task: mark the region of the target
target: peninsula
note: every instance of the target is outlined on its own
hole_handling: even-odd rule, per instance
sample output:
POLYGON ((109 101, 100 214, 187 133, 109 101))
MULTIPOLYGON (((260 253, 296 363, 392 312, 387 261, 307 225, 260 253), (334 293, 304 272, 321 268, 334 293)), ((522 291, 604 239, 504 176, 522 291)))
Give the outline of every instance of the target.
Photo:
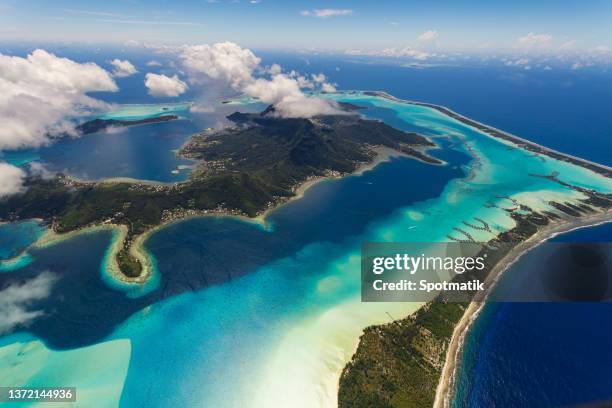
MULTIPOLYGON (((122 231, 122 242, 115 252, 113 264, 117 278, 127 281, 140 282, 146 280, 150 272, 147 257, 139 248, 147 233, 163 224, 185 217, 208 214, 228 214, 254 217, 294 196, 299 186, 314 178, 323 177, 337 177, 354 172, 361 166, 375 161, 378 149, 385 148, 433 164, 441 162, 423 152, 436 145, 423 136, 398 130, 380 121, 363 119, 351 106, 340 105, 345 111, 334 115, 317 116, 309 119, 279 117, 272 106, 257 114, 234 113, 228 117, 235 125, 218 131, 207 131, 194 135, 178 153, 182 156, 198 162, 187 181, 173 184, 146 183, 135 181, 106 181, 95 182, 79 181, 61 174, 51 179, 31 177, 26 180, 25 191, 0 202, 0 220, 11 221, 36 218, 44 220, 54 232, 64 234, 102 225, 119 226, 122 231)), ((108 121, 98 121, 84 126, 83 131, 98 129, 108 125, 108 121)), ((171 120, 162 116, 154 120, 171 120)))
POLYGON ((94 133, 112 127, 123 127, 171 121, 179 119, 179 116, 174 114, 168 114, 170 115, 165 115, 142 119, 134 120, 104 119, 99 118, 88 121, 81 124, 76 127, 77 132, 84 135, 94 133))

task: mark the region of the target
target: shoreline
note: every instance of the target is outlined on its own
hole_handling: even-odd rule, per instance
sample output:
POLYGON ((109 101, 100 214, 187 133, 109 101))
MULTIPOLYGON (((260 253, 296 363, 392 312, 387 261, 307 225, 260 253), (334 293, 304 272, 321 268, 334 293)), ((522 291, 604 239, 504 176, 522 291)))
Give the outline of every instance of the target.
POLYGON ((184 182, 188 181, 188 179, 177 181, 159 181, 153 180, 139 179, 128 177, 113 177, 95 180, 85 179, 80 178, 73 175, 67 174, 63 176, 67 179, 67 180, 83 184, 96 184, 105 185, 128 184, 134 184, 150 186, 162 186, 171 187, 184 182))
POLYGON ((100 231, 108 230, 112 231, 120 226, 113 224, 99 224, 97 225, 90 226, 64 233, 56 233, 53 229, 49 228, 45 231, 41 237, 28 248, 46 248, 60 243, 73 238, 78 235, 94 233, 100 231))
MULTIPOLYGON (((265 229, 269 229, 268 217, 274 211, 290 203, 303 197, 306 191, 317 183, 348 176, 360 175, 395 157, 408 157, 421 161, 418 157, 406 154, 388 147, 379 146, 373 148, 374 155, 371 162, 359 164, 353 172, 345 174, 334 174, 311 177, 295 187, 293 196, 280 200, 254 217, 234 213, 229 210, 209 210, 205 212, 175 216, 132 238, 128 250, 130 255, 141 262, 142 272, 138 277, 128 277, 121 272, 115 256, 121 248, 118 244, 124 244, 127 238, 127 232, 122 233, 122 237, 113 244, 111 260, 106 266, 113 278, 123 283, 144 284, 152 274, 151 254, 147 253, 144 244, 150 235, 171 224, 190 219, 210 216, 236 218, 246 222, 258 224, 265 229)), ((359 92, 368 95, 387 99, 396 102, 428 107, 435 109, 443 114, 475 128, 487 136, 499 139, 500 137, 483 131, 482 127, 501 134, 515 141, 517 148, 526 149, 520 143, 536 146, 541 150, 572 159, 577 165, 584 164, 588 166, 581 166, 592 171, 594 166, 603 171, 609 171, 612 175, 612 168, 562 153, 553 150, 478 122, 454 112, 444 106, 421 102, 401 99, 382 91, 345 91, 341 93, 359 92)), ((47 246, 73 237, 82 233, 90 233, 102 229, 122 228, 117 225, 99 224, 86 227, 63 234, 45 232, 41 238, 16 257, 24 256, 29 248, 47 246)), ((188 181, 164 182, 149 180, 143 180, 124 177, 116 177, 99 180, 82 180, 68 175, 66 180, 88 184, 115 184, 128 183, 149 186, 162 186, 168 189, 188 181)), ((2 261, 10 263, 13 259, 2 261)))
POLYGON ((569 159, 570 163, 577 165, 607 177, 612 177, 612 167, 599 163, 558 151, 548 147, 539 144, 470 118, 452 110, 446 106, 430 103, 409 100, 398 98, 384 91, 344 91, 347 92, 360 92, 366 95, 372 96, 376 96, 390 100, 394 102, 409 104, 428 107, 437 110, 443 114, 459 121, 480 131, 486 135, 494 138, 509 141, 521 149, 531 151, 522 145, 537 149, 536 151, 558 160, 569 159), (490 130, 493 134, 485 132, 485 130, 490 130))
MULTIPOLYGON (((294 195, 280 200, 253 217, 222 209, 204 211, 191 214, 170 215, 172 217, 138 235, 130 237, 127 231, 120 231, 120 237, 113 242, 111 250, 111 259, 106 266, 113 278, 123 283, 144 284, 152 274, 151 254, 147 253, 144 244, 150 235, 173 223, 190 219, 210 216, 235 218, 260 225, 265 229, 269 228, 268 218, 271 213, 285 205, 303 197, 306 191, 319 182, 350 176, 358 176, 395 157, 408 157, 421 161, 417 156, 407 154, 388 147, 378 146, 371 149, 374 154, 371 162, 358 164, 353 172, 342 174, 332 174, 310 177, 295 187, 293 191, 294 195), (134 277, 130 277, 122 273, 116 259, 117 254, 125 244, 127 239, 131 239, 128 249, 130 255, 140 262, 142 266, 141 275, 134 277)), ((510 134, 468 118, 440 105, 400 99, 383 91, 346 91, 339 93, 350 94, 356 92, 370 96, 383 98, 395 102, 429 107, 478 130, 487 136, 516 144, 518 148, 526 150, 525 145, 537 147, 541 152, 552 154, 553 159, 569 159, 572 163, 606 176, 612 173, 612 168, 559 152, 510 134), (489 129, 492 133, 485 132, 489 129)), ((10 263, 26 255, 29 248, 38 248, 52 245, 80 234, 95 232, 101 229, 118 229, 127 228, 123 225, 97 224, 59 235, 51 230, 44 233, 42 237, 15 257, 2 262, 10 263)), ((189 177, 186 181, 166 182, 119 177, 108 178, 96 181, 83 180, 67 175, 66 180, 88 184, 112 184, 128 183, 146 186, 160 186, 171 188, 181 183, 189 182, 189 177)), ((443 162, 437 165, 446 165, 443 162)))
MULTIPOLYGON (((303 197, 306 191, 311 187, 320 182, 354 175, 358 176, 395 157, 408 157, 428 164, 441 165, 447 165, 443 160, 435 163, 424 160, 416 154, 407 154, 393 148, 382 146, 377 146, 369 149, 373 154, 370 162, 356 163, 356 168, 350 173, 335 173, 330 171, 327 175, 311 177, 294 187, 292 196, 270 203, 269 207, 252 217, 221 208, 180 214, 171 214, 168 219, 138 235, 130 236, 128 231, 120 231, 121 236, 112 243, 110 259, 107 263, 106 268, 114 279, 122 283, 145 283, 153 273, 151 257, 144 248, 145 241, 154 233, 170 224, 192 218, 209 216, 238 218, 243 221, 260 225, 265 229, 269 229, 268 217, 274 210, 303 197), (142 270, 140 274, 134 277, 128 276, 121 272, 116 256, 121 249, 120 243, 125 247, 126 240, 129 240, 127 249, 129 254, 141 263, 142 270)), ((183 180, 165 182, 161 181, 138 179, 127 177, 113 177, 96 180, 82 179, 73 175, 66 174, 62 176, 67 184, 76 183, 87 185, 106 185, 129 184, 170 189, 174 188, 180 184, 189 182, 190 176, 183 180)), ((76 230, 60 234, 56 233, 51 229, 44 233, 42 237, 15 257, 2 261, 9 264, 26 255, 28 249, 49 246, 83 233, 91 233, 108 228, 114 230, 123 226, 112 224, 97 224, 82 227, 76 230)), ((434 143, 431 149, 440 149, 434 143)), ((415 149, 419 153, 428 149, 415 149)))
MULTIPOLYGON (((28 249, 46 248, 83 234, 89 234, 106 230, 120 234, 110 244, 108 259, 105 268, 113 279, 120 283, 138 285, 145 284, 153 274, 153 263, 151 259, 152 254, 148 253, 144 245, 146 241, 151 235, 172 224, 197 218, 214 217, 227 217, 258 225, 267 230, 269 227, 267 219, 272 212, 294 201, 302 198, 307 190, 320 182, 353 176, 358 176, 396 157, 416 158, 393 149, 381 146, 371 149, 375 154, 371 162, 359 164, 353 172, 336 176, 331 175, 313 177, 296 186, 294 190, 294 195, 265 210, 260 214, 254 217, 250 217, 240 214, 235 214, 230 211, 211 211, 200 214, 191 214, 170 219, 134 237, 128 249, 130 255, 142 263, 142 273, 136 277, 129 277, 122 273, 115 257, 123 246, 128 235, 127 226, 115 224, 100 224, 88 226, 72 231, 64 233, 58 233, 49 228, 45 231, 39 239, 14 257, 2 261, 2 264, 11 264, 28 255, 28 249)), ((124 178, 113 178, 93 182, 115 184, 113 183, 132 182, 147 185, 171 185, 176 184, 124 178)), ((71 177, 69 178, 76 181, 81 181, 71 177)))
MULTIPOLYGON (((141 262, 143 272, 137 277, 128 277, 121 272, 117 263, 115 256, 118 251, 111 252, 109 268, 112 272, 113 278, 123 283, 134 284, 145 284, 153 274, 151 256, 144 247, 145 242, 151 235, 172 224, 198 218, 213 217, 227 217, 258 225, 268 231, 269 225, 267 219, 272 212, 294 201, 302 198, 308 189, 321 182, 348 176, 359 175, 374 168, 380 164, 388 161, 393 157, 411 157, 393 149, 382 147, 372 149, 376 154, 372 162, 360 165, 354 172, 336 177, 326 176, 314 177, 305 181, 296 187, 293 196, 265 210, 254 218, 239 214, 234 214, 229 211, 225 212, 209 212, 202 214, 194 214, 169 220, 154 227, 135 237, 129 247, 129 253, 141 262)), ((123 243, 127 236, 127 230, 123 239, 117 242, 123 243)))
POLYGON ((272 207, 265 210, 258 216, 251 218, 243 216, 236 217, 243 217, 252 222, 254 221, 266 228, 268 227, 267 218, 274 211, 296 200, 303 198, 306 191, 315 185, 321 182, 354 176, 359 176, 366 172, 374 169, 380 164, 390 161, 392 158, 403 157, 421 161, 417 158, 406 154, 391 148, 380 146, 372 149, 375 155, 372 161, 368 163, 363 163, 357 166, 353 172, 336 176, 331 175, 311 177, 300 184, 294 189, 294 195, 272 207))
MULTIPOLYGON (((151 235, 172 224, 198 218, 213 217, 227 217, 258 225, 268 231, 269 225, 267 219, 272 212, 294 201, 302 198, 308 189, 321 182, 352 176, 359 176, 365 172, 373 169, 382 163, 388 162, 392 157, 413 157, 387 147, 377 147, 372 150, 376 153, 372 162, 363 164, 357 167, 355 171, 351 173, 337 176, 322 176, 310 178, 297 186, 294 191, 294 195, 283 201, 265 210, 260 214, 254 217, 228 212, 209 212, 202 214, 194 214, 169 220, 154 227, 135 237, 129 248, 129 253, 141 262, 143 273, 137 277, 128 277, 121 272, 117 263, 115 256, 118 250, 111 252, 109 268, 112 272, 113 278, 123 283, 134 284, 145 284, 153 274, 151 256, 145 249, 144 244, 151 235)), ((117 242, 123 243, 127 236, 127 230, 123 238, 117 242)))
POLYGON ((612 210, 574 220, 566 219, 544 227, 533 235, 510 250, 492 269, 486 279, 486 294, 484 300, 470 303, 454 330, 447 351, 445 361, 436 391, 434 403, 434 408, 443 408, 449 406, 456 384, 456 376, 462 350, 468 333, 472 325, 476 320, 486 302, 489 295, 503 274, 517 261, 524 255, 541 244, 556 236, 575 230, 604 224, 612 221, 612 210))

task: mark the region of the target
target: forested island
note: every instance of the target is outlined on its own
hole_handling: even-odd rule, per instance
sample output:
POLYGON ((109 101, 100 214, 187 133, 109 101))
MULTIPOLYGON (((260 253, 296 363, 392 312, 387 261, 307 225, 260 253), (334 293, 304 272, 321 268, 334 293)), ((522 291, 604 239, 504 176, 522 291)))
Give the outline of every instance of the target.
MULTIPOLYGON (((354 107, 344 104, 342 113, 311 118, 284 118, 277 116, 272 106, 257 114, 234 113, 228 117, 234 125, 218 131, 205 131, 193 136, 179 152, 182 157, 194 160, 197 164, 186 182, 170 184, 117 181, 97 182, 79 181, 62 174, 50 179, 39 176, 30 176, 25 183, 25 191, 0 202, 0 220, 9 221, 38 218, 44 220, 56 233, 66 233, 101 225, 115 225, 128 229, 121 248, 115 256, 118 268, 125 279, 142 278, 146 272, 143 263, 147 261, 132 248, 135 238, 164 223, 188 216, 210 214, 228 214, 254 217, 294 196, 298 186, 315 177, 336 177, 353 172, 363 165, 375 160, 378 148, 386 148, 434 164, 442 163, 422 150, 436 146, 428 139, 418 134, 400 131, 380 121, 365 119, 352 112, 354 107)), ((120 121, 95 121, 81 127, 84 133, 114 124, 120 121)), ((173 119, 162 115, 154 121, 173 119)))
POLYGON ((158 123, 171 121, 179 119, 179 116, 172 114, 168 115, 163 115, 150 118, 135 120, 102 119, 99 118, 84 122, 76 127, 77 133, 84 135, 93 133, 113 127, 120 127, 133 126, 145 124, 158 123))

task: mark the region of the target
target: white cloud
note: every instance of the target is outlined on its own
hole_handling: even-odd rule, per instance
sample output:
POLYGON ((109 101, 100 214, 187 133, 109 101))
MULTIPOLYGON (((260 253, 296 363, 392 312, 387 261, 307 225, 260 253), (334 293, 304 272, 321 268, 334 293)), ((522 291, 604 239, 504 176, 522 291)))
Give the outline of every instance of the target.
POLYGON ((18 193, 23 190, 23 181, 26 175, 24 171, 18 167, 8 164, 9 163, 0 162, 0 199, 10 195, 18 193))
POLYGON ((228 42, 224 42, 211 45, 205 44, 184 47, 181 55, 185 69, 191 74, 192 80, 197 80, 199 74, 204 74, 213 79, 221 79, 226 81, 235 89, 239 89, 248 83, 252 81, 252 73, 255 68, 259 66, 261 60, 257 57, 248 49, 244 49, 234 43, 228 42))
POLYGON ((403 58, 401 57, 412 58, 418 60, 425 60, 429 58, 434 56, 434 54, 431 54, 425 51, 415 49, 408 46, 404 48, 389 48, 381 50, 346 50, 345 54, 349 55, 360 56, 373 56, 386 57, 403 58))
POLYGON ((271 80, 259 78, 246 86, 244 90, 248 95, 259 98, 262 102, 274 105, 281 116, 288 117, 310 117, 321 114, 333 114, 339 111, 329 101, 318 98, 308 97, 301 91, 297 80, 281 73, 273 76, 271 80))
POLYGON ((74 125, 71 119, 83 114, 83 109, 104 107, 104 103, 86 95, 87 92, 100 91, 118 91, 117 86, 109 73, 94 63, 78 63, 66 58, 61 58, 38 48, 25 58, 0 54, 0 150, 40 146, 50 142, 50 137, 74 134, 74 125))
POLYGON ((193 105, 190 107, 190 111, 196 113, 211 113, 215 112, 215 108, 209 104, 204 103, 201 103, 193 105))
POLYGON ((126 19, 110 18, 102 18, 98 19, 94 19, 93 21, 101 23, 118 24, 134 25, 157 26, 202 26, 202 24, 198 22, 184 21, 153 20, 126 19))
POLYGON ((303 16, 308 16, 320 18, 328 18, 332 17, 341 16, 351 15, 354 11, 350 9, 316 9, 314 10, 304 10, 299 13, 303 16))
POLYGON ((520 58, 513 61, 514 60, 509 60, 505 62, 506 67, 507 66, 510 66, 525 67, 529 65, 530 61, 528 58, 520 58))
MULTIPOLYGON (((336 90, 335 86, 327 81, 327 77, 322 73, 318 73, 320 74, 311 74, 311 76, 314 82, 315 83, 318 84, 323 92, 335 92, 336 90)), ((312 86, 314 89, 314 83, 313 86, 312 86)))
POLYGON ((282 67, 278 64, 275 63, 270 66, 269 71, 272 75, 280 74, 282 71, 282 67))
POLYGON ((123 133, 127 132, 127 127, 123 126, 120 126, 113 125, 106 127, 103 132, 106 134, 110 135, 123 133))
POLYGON ((49 296, 52 286, 56 279, 54 275, 48 272, 43 272, 34 278, 19 284, 12 284, 0 291, 0 334, 6 333, 18 327, 27 326, 34 319, 44 314, 43 310, 28 310, 28 308, 34 301, 43 299, 49 296))
POLYGON ((290 76, 296 80, 300 89, 314 89, 315 87, 315 83, 307 78, 305 76, 301 75, 295 71, 291 71, 290 76))
POLYGON ((610 47, 603 45, 599 45, 594 48, 594 51, 597 53, 605 54, 610 52, 610 47))
POLYGON ((159 97, 176 97, 184 93, 188 88, 187 84, 179 79, 177 75, 170 77, 161 74, 147 73, 145 79, 145 85, 148 89, 148 93, 152 96, 159 97))
POLYGON ((326 81, 326 76, 322 73, 318 73, 320 74, 313 74, 311 75, 313 79, 316 83, 322 83, 326 81))
POLYGON ((99 11, 84 10, 70 9, 64 9, 65 12, 75 14, 79 14, 96 16, 103 17, 125 17, 125 15, 121 14, 99 11))
POLYGON ((55 178, 56 173, 51 171, 42 163, 37 161, 32 162, 28 163, 29 169, 29 174, 33 176, 40 177, 43 179, 48 180, 55 178))
POLYGON ((576 42, 575 40, 569 40, 560 45, 559 49, 563 50, 567 50, 575 48, 576 42))
POLYGON ((114 77, 125 77, 130 76, 138 72, 133 64, 127 60, 114 59, 109 63, 114 66, 113 72, 114 77))
POLYGON ((321 89, 324 92, 336 92, 336 87, 333 85, 329 83, 323 83, 321 89))
POLYGON ((146 63, 146 66, 151 67, 157 67, 162 66, 162 65, 159 61, 155 60, 151 60, 146 63))
MULTIPOLYGON (((186 46, 182 48, 181 57, 185 68, 189 75, 190 82, 195 84, 204 82, 204 80, 221 80, 235 90, 259 99, 265 103, 275 105, 277 114, 287 117, 309 117, 319 114, 338 113, 335 103, 319 98, 306 96, 301 90, 305 88, 314 89, 316 84, 294 71, 283 75, 281 65, 275 64, 269 68, 265 68, 260 65, 260 59, 248 49, 243 48, 234 43, 227 42, 210 45, 204 45, 186 46), (269 74, 271 78, 262 77, 269 74)), ((322 74, 312 77, 320 80, 322 74)))
POLYGON ((435 30, 429 30, 417 36, 417 40, 422 43, 430 42, 436 40, 439 36, 438 32, 435 30))
POLYGON ((516 46, 518 48, 534 49, 535 48, 544 48, 549 46, 552 40, 552 36, 548 34, 536 34, 530 31, 528 34, 522 37, 518 38, 516 46))

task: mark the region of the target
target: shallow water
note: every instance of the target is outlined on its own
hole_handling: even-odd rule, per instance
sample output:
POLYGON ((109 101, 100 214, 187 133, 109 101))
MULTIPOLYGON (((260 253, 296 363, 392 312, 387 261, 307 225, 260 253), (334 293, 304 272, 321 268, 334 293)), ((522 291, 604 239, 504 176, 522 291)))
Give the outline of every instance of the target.
POLYGON ((38 239, 44 231, 38 222, 30 220, 13 223, 0 224, 0 261, 9 259, 15 257, 38 239))
POLYGON ((99 116, 100 119, 113 120, 127 120, 131 121, 147 119, 168 115, 175 115, 179 116, 188 114, 191 104, 189 103, 172 103, 168 104, 130 104, 120 105, 114 109, 99 116))

